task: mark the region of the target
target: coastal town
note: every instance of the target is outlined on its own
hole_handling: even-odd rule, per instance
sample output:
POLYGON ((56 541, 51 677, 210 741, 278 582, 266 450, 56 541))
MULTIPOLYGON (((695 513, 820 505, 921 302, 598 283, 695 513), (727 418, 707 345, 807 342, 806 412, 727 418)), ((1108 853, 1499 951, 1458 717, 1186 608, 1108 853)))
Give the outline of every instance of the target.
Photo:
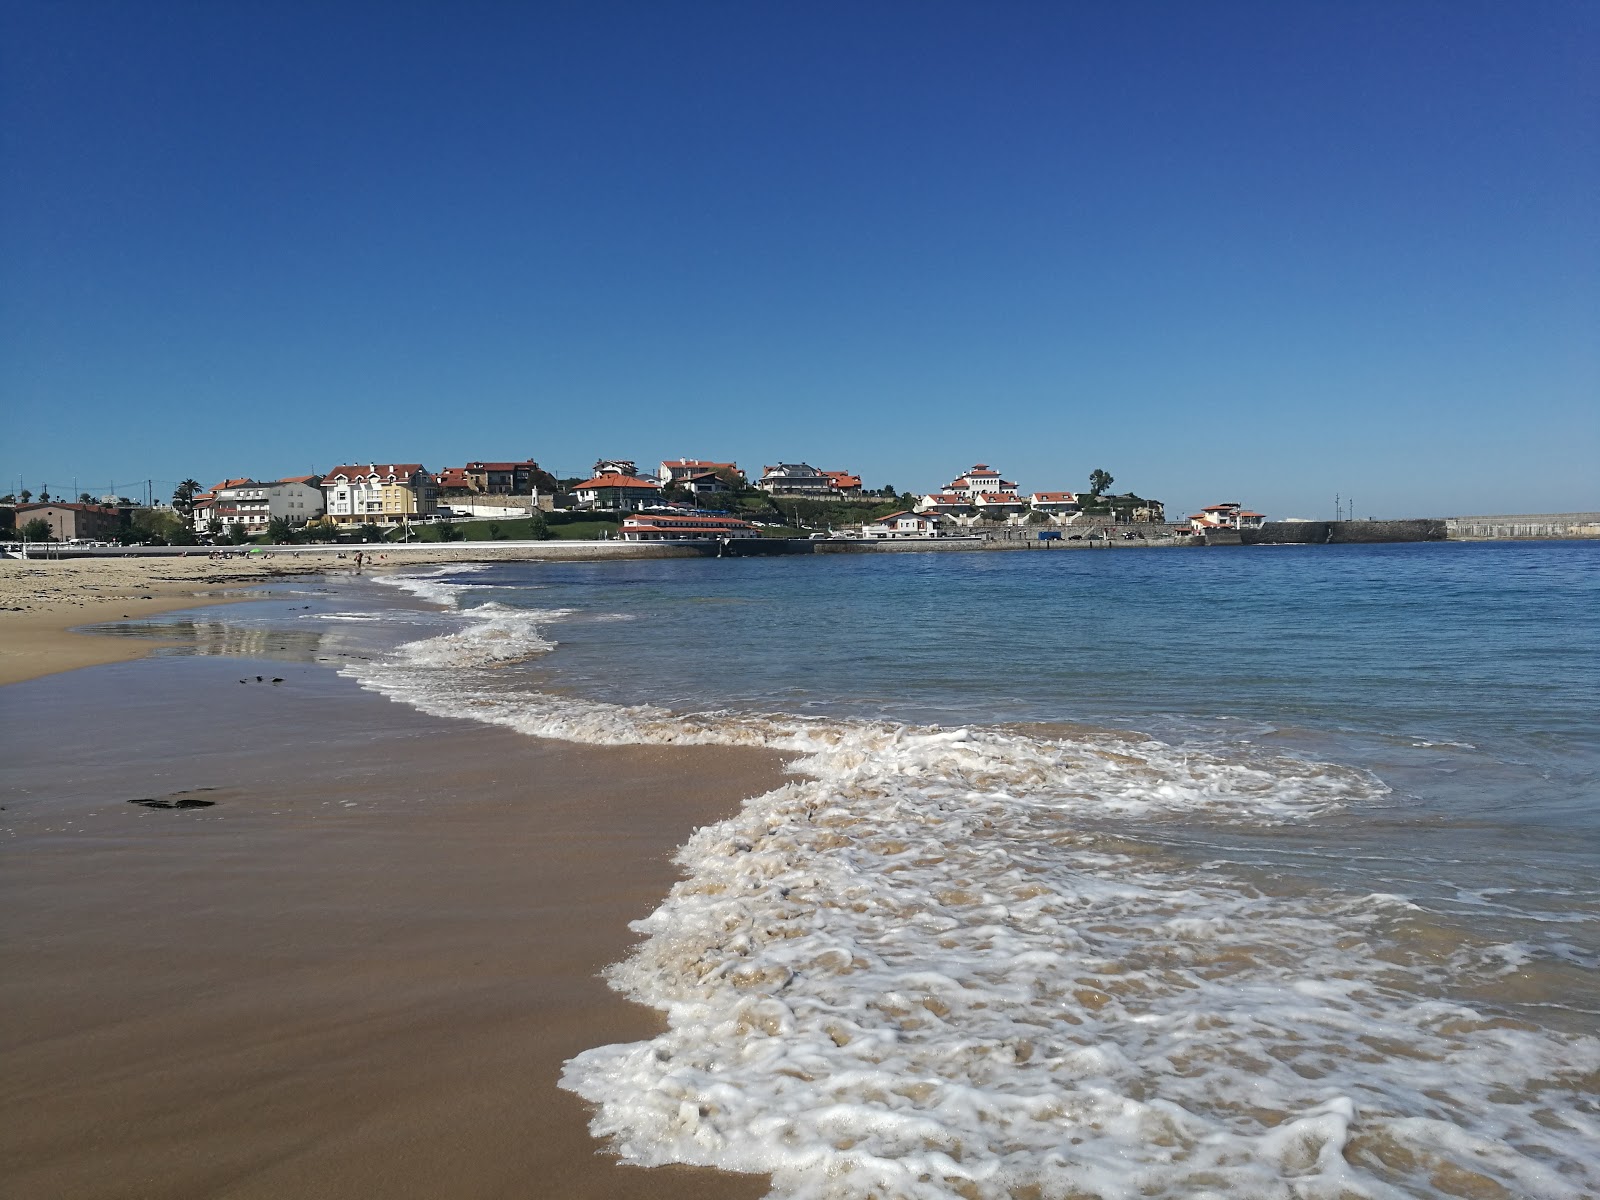
POLYGON ((144 502, 116 494, 53 496, 46 485, 0 496, 0 540, 18 543, 240 545, 251 543, 578 539, 643 542, 728 541, 768 537, 875 541, 1031 537, 1041 541, 1176 538, 1260 527, 1266 516, 1232 501, 1208 505, 1181 522, 1169 524, 1163 503, 1131 492, 1113 493, 1114 477, 1099 468, 1090 473, 1086 490, 1027 490, 989 463, 977 462, 934 491, 902 492, 891 486, 867 488, 858 472, 783 461, 749 474, 735 462, 679 457, 645 465, 630 459, 597 459, 585 477, 559 478, 531 459, 474 461, 433 471, 421 462, 362 462, 337 465, 326 472, 279 478, 232 475, 206 487, 194 478, 178 483, 169 502, 148 494, 144 502))

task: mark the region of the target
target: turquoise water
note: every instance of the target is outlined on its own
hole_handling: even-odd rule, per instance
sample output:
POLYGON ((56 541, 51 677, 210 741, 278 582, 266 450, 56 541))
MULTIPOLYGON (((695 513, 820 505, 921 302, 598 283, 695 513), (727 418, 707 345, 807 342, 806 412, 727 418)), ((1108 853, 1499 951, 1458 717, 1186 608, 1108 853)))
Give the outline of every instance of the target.
POLYGON ((764 744, 795 755, 795 781, 684 846, 685 881, 641 927, 641 949, 612 973, 615 985, 667 1014, 668 1032, 644 1044, 595 1048, 569 1063, 566 1083, 597 1106, 596 1132, 638 1163, 685 1161, 773 1174, 778 1196, 1408 1196, 1592 1196, 1600 1193, 1600 735, 1600 544, 1551 543, 850 556, 443 568, 339 585, 297 607, 241 606, 220 612, 232 630, 303 642, 370 688, 430 711, 578 741, 764 744))

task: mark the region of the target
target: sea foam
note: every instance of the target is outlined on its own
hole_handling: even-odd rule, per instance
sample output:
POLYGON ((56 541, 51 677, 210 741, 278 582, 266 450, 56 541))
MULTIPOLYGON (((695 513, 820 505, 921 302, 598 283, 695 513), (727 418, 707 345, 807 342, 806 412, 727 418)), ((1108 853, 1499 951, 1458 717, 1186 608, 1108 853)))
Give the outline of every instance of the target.
POLYGON ((590 1049, 568 1063, 562 1083, 597 1106, 593 1129, 631 1162, 692 1163, 770 1175, 782 1197, 1283 1197, 1520 1196, 1575 1200, 1600 1193, 1599 1042, 1464 1003, 1451 987, 1492 984, 1512 963, 1507 951, 1463 954, 1464 938, 1396 894, 1336 894, 1193 859, 1144 835, 1164 822, 1305 823, 1335 810, 1383 803, 1386 789, 1366 773, 1257 750, 1199 752, 1112 730, 1050 739, 1004 729, 949 729, 617 706, 508 687, 502 664, 553 649, 548 627, 571 614, 483 605, 461 611, 461 627, 345 669, 369 687, 433 713, 498 723, 538 736, 596 743, 760 745, 792 753, 795 782, 747 802, 736 816, 695 833, 678 855, 686 876, 637 928, 644 941, 608 974, 614 987, 666 1014, 667 1030, 649 1041, 590 1049))

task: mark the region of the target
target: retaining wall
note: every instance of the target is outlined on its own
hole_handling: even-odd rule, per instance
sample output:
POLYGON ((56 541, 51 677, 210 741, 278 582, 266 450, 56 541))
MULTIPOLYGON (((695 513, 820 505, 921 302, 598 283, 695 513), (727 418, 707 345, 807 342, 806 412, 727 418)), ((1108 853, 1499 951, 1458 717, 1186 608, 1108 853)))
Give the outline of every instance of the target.
POLYGON ((1349 544, 1442 541, 1447 538, 1446 521, 1434 519, 1413 519, 1384 521, 1337 521, 1267 522, 1261 528, 1241 530, 1241 539, 1244 545, 1275 544, 1349 544))

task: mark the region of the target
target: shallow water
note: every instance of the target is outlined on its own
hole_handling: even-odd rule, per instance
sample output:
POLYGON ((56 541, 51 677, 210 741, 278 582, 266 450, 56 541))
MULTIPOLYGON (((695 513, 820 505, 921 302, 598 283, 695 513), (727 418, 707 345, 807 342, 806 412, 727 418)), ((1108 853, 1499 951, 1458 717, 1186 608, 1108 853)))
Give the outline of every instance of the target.
POLYGON ((782 1196, 1588 1196, 1600 1193, 1600 870, 1600 746, 1593 720, 1600 670, 1600 545, 1561 543, 700 560, 443 568, 215 614, 232 640, 335 663, 369 687, 432 712, 504 724, 538 736, 601 742, 699 742, 772 745, 796 754, 796 780, 684 846, 685 880, 646 922, 639 952, 612 972, 615 986, 668 1013, 668 1031, 650 1043, 596 1048, 568 1064, 567 1084, 599 1106, 596 1127, 628 1158, 772 1173, 782 1196))

